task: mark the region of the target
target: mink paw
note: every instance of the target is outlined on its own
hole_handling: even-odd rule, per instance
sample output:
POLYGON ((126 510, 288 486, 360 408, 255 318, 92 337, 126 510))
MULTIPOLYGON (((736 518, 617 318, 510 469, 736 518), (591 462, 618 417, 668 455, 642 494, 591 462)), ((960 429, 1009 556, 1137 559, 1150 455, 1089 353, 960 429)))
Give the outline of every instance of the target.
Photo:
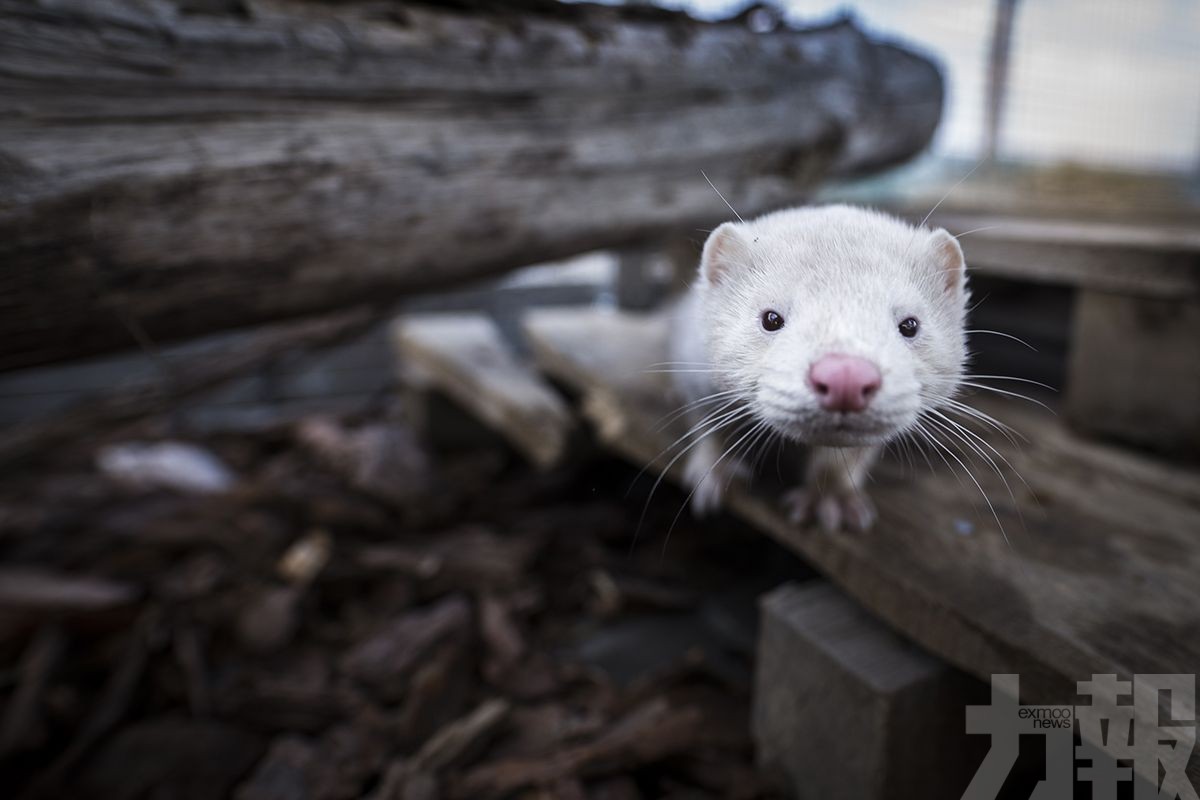
POLYGON ((783 503, 791 521, 797 524, 804 524, 815 520, 823 531, 834 533, 843 530, 866 531, 873 525, 877 513, 872 502, 860 491, 850 489, 833 491, 811 491, 802 487, 788 492, 783 496, 783 503))

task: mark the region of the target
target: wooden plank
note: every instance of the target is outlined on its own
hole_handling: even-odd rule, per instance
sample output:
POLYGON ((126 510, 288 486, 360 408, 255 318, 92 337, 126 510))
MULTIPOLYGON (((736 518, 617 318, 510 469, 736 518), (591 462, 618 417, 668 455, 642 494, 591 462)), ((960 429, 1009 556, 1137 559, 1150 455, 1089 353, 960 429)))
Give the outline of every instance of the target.
POLYGON ((1148 299, 1088 290, 1080 293, 1075 308, 1068 381, 1067 410, 1071 423, 1080 429, 1167 451, 1187 453, 1200 452, 1200 354, 1196 351, 1200 338, 1200 300, 1148 299))
POLYGON ((533 463, 542 468, 554 467, 564 456, 574 419, 560 395, 552 389, 535 369, 517 357, 492 320, 483 314, 453 313, 400 317, 393 327, 393 342, 399 356, 407 365, 418 368, 434 387, 442 391, 496 430, 533 463))
MULTIPOLYGON (((933 455, 933 467, 912 469, 888 459, 875 472, 872 493, 881 517, 869 534, 832 536, 794 526, 779 512, 777 499, 763 490, 734 485, 729 500, 734 512, 804 557, 879 618, 935 654, 986 681, 994 673, 1020 673, 1022 702, 1075 703, 1075 683, 1096 674, 1197 673, 1200 659, 1200 473, 1080 440, 1052 418, 1008 403, 999 408, 976 402, 1029 437, 1020 447, 980 430, 1029 485, 1007 476, 1014 495, 984 466, 973 471, 995 507, 995 520, 968 479, 955 475, 933 455)), ((600 439, 638 464, 649 464, 681 431, 655 427, 675 406, 664 374, 647 373, 642 366, 665 360, 666 325, 662 315, 546 310, 528 316, 526 328, 537 359, 548 373, 579 390, 600 439)), ((1193 758, 1188 775, 1200 780, 1200 758, 1193 758)))
POLYGON ((929 223, 945 228, 955 235, 966 234, 961 240, 969 267, 978 273, 1043 283, 1064 284, 1138 296, 1170 298, 1200 297, 1200 229, 1176 224, 1116 223, 1094 221, 1030 219, 993 215, 955 214, 935 215, 929 223))

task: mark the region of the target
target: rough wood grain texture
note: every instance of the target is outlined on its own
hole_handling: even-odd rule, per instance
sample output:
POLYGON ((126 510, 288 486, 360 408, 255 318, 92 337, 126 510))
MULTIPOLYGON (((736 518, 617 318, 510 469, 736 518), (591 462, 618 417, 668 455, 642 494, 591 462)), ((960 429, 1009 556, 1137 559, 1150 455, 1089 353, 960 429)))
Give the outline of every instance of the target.
MULTIPOLYGON (((973 469, 995 508, 995 519, 967 478, 953 474, 933 455, 932 466, 906 470, 898 463, 885 461, 875 473, 872 490, 881 518, 869 534, 832 536, 789 524, 773 496, 735 484, 730 503, 740 516, 798 553, 879 618, 935 654, 986 681, 992 673, 1020 673, 1022 702, 1076 703, 1075 683, 1094 674, 1197 673, 1200 653, 1200 473, 1081 440, 1050 417, 1009 404, 999 407, 972 401, 1024 433, 1030 441, 1019 446, 979 430, 1029 486, 1007 473, 1013 496, 988 468, 977 463, 973 469)), ((665 359, 666 321, 659 315, 543 311, 530 315, 526 325, 538 359, 548 373, 581 391, 585 409, 603 441, 639 464, 652 461, 681 431, 655 425, 677 406, 662 376, 637 368, 665 359)), ((1200 758, 1194 756, 1188 769, 1193 781, 1200 779, 1200 758)))
POLYGON ((812 30, 755 34, 740 22, 700 23, 684 16, 584 6, 546 13, 486 2, 470 12, 408 4, 266 0, 228 5, 248 12, 189 13, 180 0, 36 3, 0 0, 0 260, 3 264, 0 370, 129 346, 119 316, 134 319, 155 340, 183 337, 453 282, 537 261, 717 223, 728 213, 700 173, 703 168, 743 215, 800 198, 824 175, 863 172, 903 160, 927 145, 940 115, 943 81, 931 62, 898 47, 869 40, 849 20, 812 30))
POLYGON ((565 403, 535 368, 518 357, 490 319, 482 314, 455 313, 412 315, 397 319, 391 335, 398 355, 406 367, 420 370, 429 385, 442 391, 497 431, 533 463, 542 468, 550 468, 559 463, 565 454, 574 419, 565 403))
POLYGON ((1068 416, 1076 428, 1167 451, 1191 455, 1200 452, 1200 323, 1200 298, 1160 299, 1124 296, 1100 291, 1083 291, 1078 294, 1073 323, 1067 401, 1068 416))

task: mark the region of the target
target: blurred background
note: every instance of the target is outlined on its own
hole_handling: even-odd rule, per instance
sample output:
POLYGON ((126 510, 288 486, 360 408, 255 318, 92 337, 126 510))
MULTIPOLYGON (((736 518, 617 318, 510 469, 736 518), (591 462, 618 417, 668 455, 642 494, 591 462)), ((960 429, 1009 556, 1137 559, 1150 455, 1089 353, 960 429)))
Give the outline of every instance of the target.
MULTIPOLYGON (((958 797, 981 754, 961 729, 962 708, 997 670, 1034 674, 1044 702, 1068 702, 1079 670, 1195 672, 1200 566, 1200 4, 1189 0, 1087 2, 1045 0, 585 3, 266 0, 0 0, 0 537, 0 785, 13 797, 195 798, 638 797, 874 797, 867 785, 919 787, 882 796, 958 797), (670 479, 673 397, 652 366, 664 359, 662 310, 691 279, 706 232, 725 220, 804 202, 855 202, 960 235, 972 276, 972 372, 999 379, 967 399, 1027 436, 1024 450, 984 424, 954 446, 991 501, 983 504, 953 463, 895 448, 880 471, 878 545, 796 539, 769 509, 787 470, 763 477, 734 512, 697 522, 670 479), (818 720, 771 717, 791 685, 864 709, 838 688, 854 673, 810 630, 794 670, 760 639, 764 595, 829 579, 848 595, 847 628, 908 653, 893 628, 928 652, 949 686, 910 728, 851 713, 835 737, 818 720), (874 742, 882 729, 903 730, 928 756, 891 757, 890 743, 826 750, 828 740, 874 742)), ((1025 755, 1004 796, 1026 797, 1045 764, 1025 755)))
MULTIPOLYGON (((1124 172, 1171 173, 1185 178, 1196 173, 1200 101, 1188 78, 1197 68, 1196 40, 1200 11, 1193 3, 1157 0, 1142 4, 1096 3, 1082 15, 1080 4, 1064 0, 1034 3, 997 3, 984 1, 959 4, 953 9, 919 3, 859 2, 854 4, 794 1, 777 5, 786 21, 810 24, 844 14, 852 14, 871 32, 915 46, 936 57, 945 66, 948 88, 944 117, 930 149, 930 156, 965 160, 969 165, 985 154, 1005 162, 1044 166, 1065 164, 1124 172), (1000 119, 989 113, 989 88, 997 71, 1005 75, 1000 119), (997 35, 1007 38, 1007 63, 994 70, 992 56, 997 35)), ((707 19, 721 18, 742 10, 740 4, 721 2, 663 3, 707 19)))

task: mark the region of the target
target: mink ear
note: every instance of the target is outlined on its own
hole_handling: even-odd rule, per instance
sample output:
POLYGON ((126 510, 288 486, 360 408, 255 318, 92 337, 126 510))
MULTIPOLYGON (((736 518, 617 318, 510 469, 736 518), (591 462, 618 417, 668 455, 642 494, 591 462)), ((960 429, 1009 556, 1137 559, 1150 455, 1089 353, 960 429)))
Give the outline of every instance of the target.
POLYGON ((943 273, 945 291, 960 295, 965 292, 966 280, 966 268, 964 256, 958 240, 943 229, 939 229, 932 234, 929 243, 935 262, 943 273))
POLYGON ((735 224, 727 221, 712 231, 705 243, 701 257, 700 270, 703 277, 709 282, 714 284, 718 283, 732 270, 738 268, 746 256, 743 242, 735 224))

